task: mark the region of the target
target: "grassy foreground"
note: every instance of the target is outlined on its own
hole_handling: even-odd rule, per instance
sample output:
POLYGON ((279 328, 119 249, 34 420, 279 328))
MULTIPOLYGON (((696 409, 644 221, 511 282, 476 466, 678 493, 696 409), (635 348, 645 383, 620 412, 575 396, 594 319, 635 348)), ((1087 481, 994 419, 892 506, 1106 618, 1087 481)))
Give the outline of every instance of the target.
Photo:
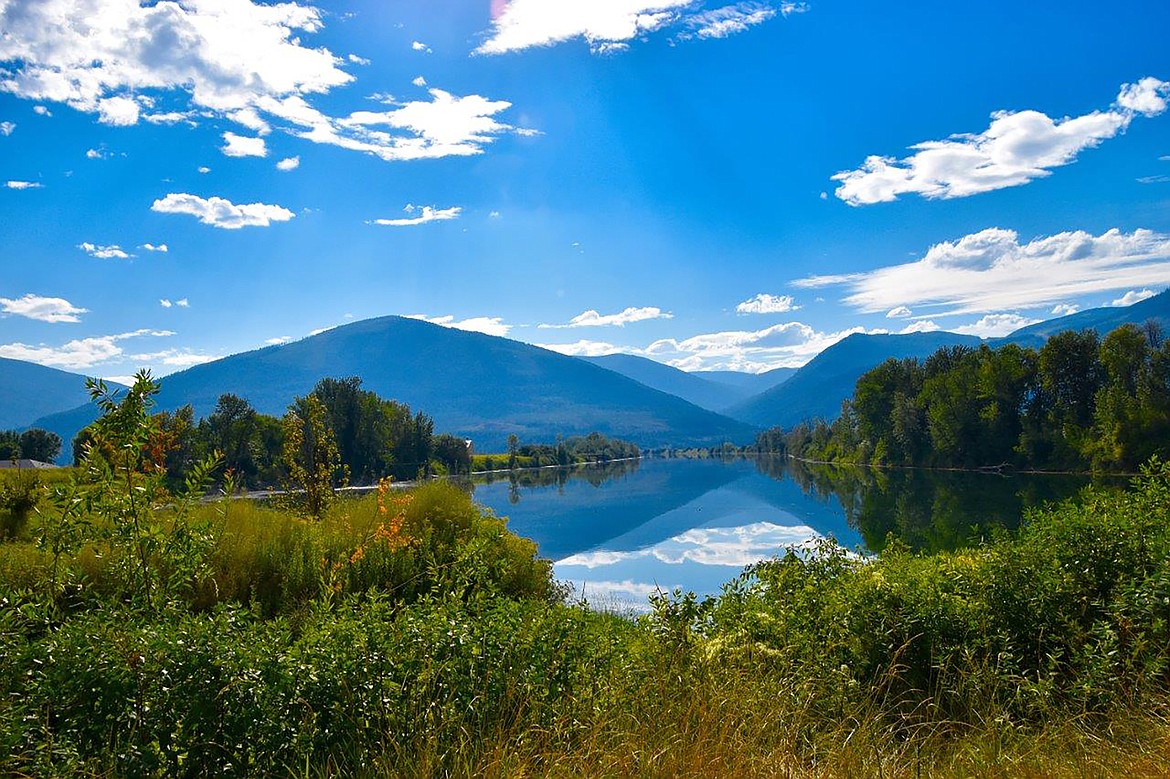
POLYGON ((0 774, 15 776, 781 776, 793 777, 1170 776, 1170 467, 1154 462, 1128 492, 1089 491, 1079 501, 1037 512, 1019 534, 959 552, 919 555, 891 543, 876 560, 862 560, 832 545, 752 566, 712 601, 680 593, 656 598, 652 614, 636 620, 566 604, 535 548, 453 486, 438 484, 336 504, 319 521, 237 500, 206 504, 159 492, 147 461, 112 450, 108 460, 93 459, 51 490, 32 489, 39 502, 0 547, 0 774))

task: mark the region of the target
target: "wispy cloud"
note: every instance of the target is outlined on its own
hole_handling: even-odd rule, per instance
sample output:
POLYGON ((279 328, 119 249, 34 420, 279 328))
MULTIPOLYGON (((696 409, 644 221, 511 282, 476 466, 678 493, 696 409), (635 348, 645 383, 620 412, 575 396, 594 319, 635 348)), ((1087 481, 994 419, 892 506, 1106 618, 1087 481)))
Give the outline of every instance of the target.
POLYGON ((1014 311, 1047 307, 1087 294, 1170 283, 1170 236, 1142 229, 1127 234, 1115 228, 1097 236, 1081 231, 1066 232, 1021 243, 1015 231, 992 227, 954 241, 933 245, 921 260, 854 274, 809 277, 794 282, 795 287, 810 288, 840 286, 849 291, 843 302, 866 313, 885 312, 898 307, 928 308, 931 316, 1014 311))
POLYGON ((1040 319, 1027 317, 1014 313, 987 314, 975 322, 970 324, 952 328, 951 332, 977 336, 981 338, 989 338, 1005 336, 1016 330, 1041 321, 1040 319))
POLYGON ((16 128, 16 123, 9 121, 0 122, 0 135, 5 136, 10 136, 16 128))
POLYGON ((1165 112, 1170 94, 1170 83, 1148 76, 1135 83, 1123 85, 1111 108, 1072 118, 1054 119, 1036 110, 995 112, 989 127, 980 133, 955 135, 944 141, 927 141, 910 147, 916 153, 901 160, 884 156, 869 156, 860 168, 839 173, 831 178, 842 183, 835 191, 837 197, 853 206, 892 201, 903 195, 914 194, 929 198, 956 198, 1021 185, 1050 174, 1052 169, 1074 162, 1081 151, 1092 148, 1124 131, 1136 116, 1152 117, 1165 112))
POLYGON ((860 332, 883 333, 888 331, 879 329, 873 330, 857 327, 826 333, 800 322, 789 322, 754 331, 728 331, 696 335, 685 339, 661 339, 650 344, 642 353, 684 370, 735 370, 756 373, 779 367, 799 367, 821 351, 849 335, 860 332))
POLYGON ((799 309, 793 297, 784 295, 776 296, 764 293, 760 293, 749 299, 740 303, 736 307, 736 312, 742 314, 761 314, 784 313, 799 309))
POLYGON ((457 320, 453 315, 439 316, 429 316, 422 314, 413 314, 406 317, 454 329, 482 333, 495 336, 506 336, 513 326, 505 323, 501 317, 491 317, 483 316, 457 320))
POLYGON ((597 310, 587 310, 572 318, 567 324, 541 324, 537 327, 544 329, 555 329, 610 326, 623 327, 627 324, 643 321, 659 319, 673 319, 673 314, 663 311, 657 307, 628 307, 622 311, 614 314, 601 315, 597 310))
POLYGON ((143 337, 163 337, 174 336, 174 332, 162 330, 141 329, 134 331, 113 335, 93 337, 68 341, 61 346, 33 345, 14 343, 0 345, 0 357, 22 360, 48 366, 75 370, 84 369, 124 358, 125 352, 121 345, 123 341, 143 337))
POLYGON ((185 308, 189 308, 189 300, 186 298, 182 298, 175 301, 164 298, 159 301, 161 307, 168 309, 174 307, 185 308))
POLYGON ((7 188, 15 190, 23 190, 43 188, 43 184, 37 182, 33 182, 18 180, 8 180, 5 185, 7 188))
POLYGON ((141 248, 147 251, 159 253, 165 253, 169 252, 169 247, 166 243, 158 244, 145 243, 140 245, 141 248))
POLYGON ((79 315, 89 313, 87 309, 76 306, 63 298, 47 297, 36 295, 30 293, 16 299, 0 297, 0 311, 4 314, 15 315, 39 321, 54 323, 75 323, 80 321, 79 315))
POLYGON ((404 218, 388 219, 375 219, 370 223, 380 226, 391 226, 396 227, 415 226, 438 221, 447 221, 457 219, 462 212, 462 207, 454 207, 439 209, 432 206, 425 206, 421 207, 409 204, 404 209, 405 213, 418 215, 404 218))
POLYGON ((184 193, 171 193, 153 203, 151 209, 156 212, 172 214, 186 214, 196 217, 201 223, 224 229, 238 229, 250 226, 268 227, 272 222, 282 222, 290 220, 296 216, 293 212, 281 206, 261 203, 241 204, 237 205, 226 199, 215 196, 206 199, 195 195, 184 193))
POLYGON ((594 53, 605 54, 623 50, 633 41, 660 30, 675 29, 678 41, 693 38, 719 38, 742 32, 771 18, 804 10, 804 4, 789 2, 739 2, 715 9, 699 10, 695 0, 576 0, 511 0, 496 17, 484 41, 475 51, 480 54, 499 54, 583 39, 594 53))
POLYGON ((636 351, 604 342, 585 340, 579 340, 573 343, 565 344, 535 344, 536 346, 570 356, 587 357, 594 357, 626 352, 636 352, 636 351))

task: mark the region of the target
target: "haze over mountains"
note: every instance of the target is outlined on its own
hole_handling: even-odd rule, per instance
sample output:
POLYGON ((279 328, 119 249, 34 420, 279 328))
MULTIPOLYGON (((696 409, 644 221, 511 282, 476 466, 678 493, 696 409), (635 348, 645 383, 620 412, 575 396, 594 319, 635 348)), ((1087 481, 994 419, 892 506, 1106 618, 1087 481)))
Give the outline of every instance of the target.
MULTIPOLYGON (((899 335, 852 335, 825 350, 799 370, 779 369, 757 375, 722 372, 689 373, 632 354, 578 359, 503 338, 446 328, 409 318, 390 316, 353 323, 292 343, 235 355, 179 372, 163 378, 158 409, 173 410, 190 403, 199 417, 210 413, 220 395, 228 391, 247 398, 260 412, 281 416, 294 397, 309 392, 321 377, 361 376, 365 388, 433 416, 437 430, 473 438, 479 451, 502 450, 510 433, 530 442, 551 442, 558 435, 571 436, 597 431, 645 446, 711 446, 727 441, 747 443, 759 427, 790 426, 813 417, 835 418, 859 376, 888 358, 926 357, 942 346, 1015 343, 1036 348, 1060 330, 1092 328, 1104 333, 1124 323, 1158 322, 1170 333, 1170 291, 1128 307, 1093 309, 1026 327, 1003 338, 990 340, 940 331, 899 335)), ((0 359, 0 429, 36 426, 55 431, 67 442, 96 416, 81 376, 16 360, 0 359)))

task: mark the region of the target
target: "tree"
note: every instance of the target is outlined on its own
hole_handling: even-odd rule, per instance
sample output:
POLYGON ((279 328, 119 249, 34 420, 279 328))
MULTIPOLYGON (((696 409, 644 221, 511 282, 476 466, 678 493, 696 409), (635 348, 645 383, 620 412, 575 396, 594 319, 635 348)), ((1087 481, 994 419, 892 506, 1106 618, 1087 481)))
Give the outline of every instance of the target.
POLYGON ((21 434, 19 444, 20 456, 25 458, 53 464, 60 453, 62 448, 62 440, 57 434, 38 428, 32 428, 21 434))
POLYGON ((507 439, 508 449, 508 466, 509 470, 515 470, 518 466, 518 447, 519 443, 517 434, 510 434, 507 439))
POLYGON ((452 474, 470 473, 471 463, 470 449, 465 439, 446 434, 442 434, 434 438, 434 457, 452 474))
POLYGON ((334 436, 326 421, 326 408, 314 394, 295 399, 283 421, 283 463, 288 475, 287 486, 290 493, 295 492, 300 495, 299 506, 307 515, 317 519, 323 518, 333 499, 335 486, 345 486, 348 474, 341 461, 334 436))
POLYGON ((0 460, 13 460, 20 459, 22 455, 20 441, 20 435, 15 431, 0 431, 0 460))

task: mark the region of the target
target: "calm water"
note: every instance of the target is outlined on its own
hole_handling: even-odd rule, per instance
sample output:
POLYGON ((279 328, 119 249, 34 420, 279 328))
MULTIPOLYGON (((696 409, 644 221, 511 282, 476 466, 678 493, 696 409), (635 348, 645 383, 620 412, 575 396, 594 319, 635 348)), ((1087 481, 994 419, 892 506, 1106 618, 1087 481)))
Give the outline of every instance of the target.
POLYGON ((677 587, 711 595, 749 564, 826 537, 862 551, 880 550, 891 533, 916 549, 937 550, 978 542, 998 527, 1015 529, 1027 507, 1073 495, 1089 481, 1083 477, 977 474, 808 467, 775 457, 756 460, 649 460, 578 469, 527 472, 475 485, 475 500, 508 518, 510 529, 537 542, 541 554, 556 561, 556 574, 592 602, 643 609, 650 593, 677 587))

